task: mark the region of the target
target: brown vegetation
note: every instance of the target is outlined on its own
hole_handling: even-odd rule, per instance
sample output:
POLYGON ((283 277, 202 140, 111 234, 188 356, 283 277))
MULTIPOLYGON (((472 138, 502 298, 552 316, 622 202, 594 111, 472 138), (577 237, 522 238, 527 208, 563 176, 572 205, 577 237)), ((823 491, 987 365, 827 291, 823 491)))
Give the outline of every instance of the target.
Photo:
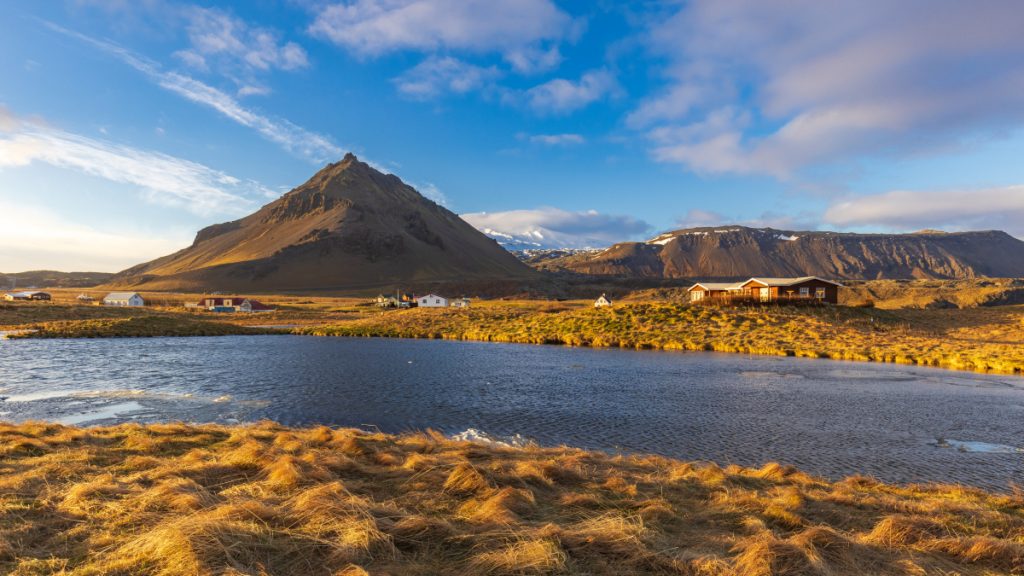
MULTIPOLYGON (((0 303, 0 330, 44 329, 24 336, 80 337, 93 336, 217 335, 251 333, 245 326, 264 332, 290 330, 295 333, 328 336, 431 338, 585 346, 732 352, 901 363, 1013 374, 1024 372, 1024 305, 954 309, 885 309, 868 307, 692 306, 678 302, 622 300, 614 308, 595 310, 589 301, 475 301, 470 309, 420 309, 384 311, 368 304, 367 299, 291 296, 259 297, 279 310, 263 314, 222 314, 168 306, 124 309, 66 304, 70 293, 54 291, 55 303, 0 303)), ((200 295, 162 295, 165 301, 195 301, 200 295)))
POLYGON ((831 483, 774 463, 755 470, 684 462, 653 456, 616 456, 567 448, 505 448, 451 441, 435 433, 394 436, 328 428, 292 429, 268 423, 242 427, 172 424, 79 428, 43 423, 0 424, 0 568, 4 574, 131 575, 228 574, 321 575, 556 574, 811 575, 944 574, 984 575, 1024 573, 1024 497, 945 485, 891 486, 861 476, 831 483))

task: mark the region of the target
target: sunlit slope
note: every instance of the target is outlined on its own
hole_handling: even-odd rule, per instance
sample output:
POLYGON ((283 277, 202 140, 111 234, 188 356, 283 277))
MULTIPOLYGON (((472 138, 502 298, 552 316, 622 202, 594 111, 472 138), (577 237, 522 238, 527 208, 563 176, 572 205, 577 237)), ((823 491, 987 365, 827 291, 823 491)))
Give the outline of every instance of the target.
POLYGON ((340 162, 329 165, 304 184, 243 219, 211 226, 200 231, 191 247, 120 273, 110 284, 118 286, 149 289, 228 290, 300 290, 366 288, 404 282, 455 281, 469 279, 526 279, 535 274, 510 254, 453 213, 427 199, 394 175, 383 174, 349 154, 340 162))
POLYGON ((666 233, 646 242, 629 242, 617 244, 600 253, 569 256, 560 260, 544 262, 546 267, 563 268, 587 274, 675 278, 747 278, 753 276, 783 277, 812 275, 840 279, 876 279, 1010 277, 1024 276, 1024 242, 1000 231, 945 233, 930 231, 908 234, 865 234, 787 231, 729 226, 720 228, 693 228, 666 233))

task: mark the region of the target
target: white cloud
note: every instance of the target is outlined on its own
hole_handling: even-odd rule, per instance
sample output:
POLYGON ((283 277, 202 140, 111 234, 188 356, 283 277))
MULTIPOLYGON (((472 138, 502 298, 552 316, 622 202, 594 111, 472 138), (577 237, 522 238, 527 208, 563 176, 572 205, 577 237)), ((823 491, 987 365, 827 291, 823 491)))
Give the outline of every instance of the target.
POLYGON ((308 57, 304 49, 294 42, 281 42, 277 33, 265 28, 249 26, 246 22, 221 10, 189 6, 185 15, 188 21, 187 32, 192 47, 175 54, 188 65, 203 70, 207 70, 209 59, 219 60, 228 68, 240 68, 249 71, 267 71, 272 69, 293 70, 309 66, 308 57))
POLYGON ((571 32, 572 19, 549 0, 356 0, 331 4, 321 9, 309 31, 362 56, 376 56, 394 51, 409 50, 432 52, 439 50, 465 50, 479 53, 498 52, 506 54, 517 69, 529 69, 558 59, 551 52, 540 48, 542 43, 559 40, 571 32))
POLYGON ((1024 239, 1024 184, 1003 187, 967 190, 919 191, 895 191, 846 199, 835 203, 829 207, 824 216, 825 221, 838 226, 866 226, 908 230, 924 228, 937 228, 950 230, 1001 229, 1024 239))
POLYGON ((479 89, 489 84, 501 74, 496 68, 475 66, 452 57, 442 57, 432 56, 393 80, 399 91, 408 96, 419 99, 430 99, 447 92, 460 94, 479 89))
POLYGON ((126 232, 123 228, 117 232, 104 231, 68 221, 43 208, 25 205, 22 201, 9 202, 0 200, 0 271, 9 272, 43 269, 114 272, 170 253, 189 245, 191 241, 189 234, 184 232, 153 234, 142 231, 126 232))
POLYGON ((573 248, 600 247, 627 240, 649 232, 651 228, 648 223, 630 216, 603 214, 593 210, 577 212, 548 207, 529 210, 516 210, 500 212, 462 214, 462 218, 481 231, 503 242, 512 242, 540 247, 557 248, 573 248))
POLYGON ((530 135, 528 138, 530 142, 551 146, 565 146, 582 144, 586 141, 584 137, 578 134, 572 133, 565 133, 561 134, 542 134, 530 135))
POLYGON ((602 69, 590 71, 582 75, 578 81, 574 81, 562 78, 554 79, 529 89, 525 94, 528 105, 535 111, 541 113, 567 113, 577 110, 605 97, 616 94, 620 89, 614 76, 607 70, 602 69))
POLYGON ((652 128, 655 159, 680 163, 699 171, 770 174, 784 179, 803 169, 870 156, 915 154, 980 134, 992 133, 1024 121, 1024 102, 1015 96, 1024 90, 1024 39, 1017 24, 1024 13, 1022 5, 1011 1, 935 4, 926 0, 899 2, 844 0, 833 2, 798 0, 784 4, 751 0, 724 2, 698 0, 684 4, 673 17, 655 23, 650 33, 652 51, 668 60, 666 89, 641 103, 626 119, 635 128, 652 128), (730 110, 732 122, 719 123, 715 130, 688 130, 730 110))
POLYGON ((345 152, 325 136, 309 131, 283 119, 272 119, 245 107, 225 92, 183 74, 163 71, 157 63, 110 42, 100 40, 48 23, 53 30, 77 39, 116 57, 145 75, 160 86, 189 100, 212 109, 235 122, 255 130, 265 138, 293 153, 315 162, 323 162, 341 157, 345 152))
MULTIPOLYGON (((251 197, 265 194, 266 188, 254 182, 241 180, 197 163, 156 152, 140 150, 126 146, 84 137, 34 123, 15 120, 5 123, 11 130, 0 131, 0 168, 26 166, 36 161, 121 183, 137 186, 147 201, 179 206, 199 215, 220 214, 241 214, 254 207, 251 197)), ((0 108, 0 118, 13 116, 0 108)))

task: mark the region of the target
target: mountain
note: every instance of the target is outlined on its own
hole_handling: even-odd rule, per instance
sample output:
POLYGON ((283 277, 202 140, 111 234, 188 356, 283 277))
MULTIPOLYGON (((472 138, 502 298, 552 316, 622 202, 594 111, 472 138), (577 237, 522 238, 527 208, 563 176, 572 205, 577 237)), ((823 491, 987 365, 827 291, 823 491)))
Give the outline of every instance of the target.
POLYGON ((350 154, 339 162, 328 165, 306 182, 251 215, 235 221, 213 225, 199 231, 192 245, 178 252, 123 271, 110 281, 110 286, 152 290, 209 291, 236 291, 375 290, 380 288, 453 282, 465 283, 534 279, 537 273, 447 209, 427 199, 394 175, 383 174, 350 154))
POLYGON ((569 270, 583 274, 657 278, 734 279, 755 276, 798 276, 811 275, 839 279, 939 279, 1024 276, 1024 242, 1000 231, 946 233, 932 230, 908 234, 870 234, 780 230, 737 226, 723 226, 715 228, 691 228, 665 233, 645 242, 619 243, 595 254, 578 254, 544 262, 544 268, 569 270))
POLYGON ((63 272, 47 270, 40 270, 15 273, 0 273, 0 289, 28 288, 33 287, 62 288, 91 287, 108 282, 115 274, 100 272, 63 272))

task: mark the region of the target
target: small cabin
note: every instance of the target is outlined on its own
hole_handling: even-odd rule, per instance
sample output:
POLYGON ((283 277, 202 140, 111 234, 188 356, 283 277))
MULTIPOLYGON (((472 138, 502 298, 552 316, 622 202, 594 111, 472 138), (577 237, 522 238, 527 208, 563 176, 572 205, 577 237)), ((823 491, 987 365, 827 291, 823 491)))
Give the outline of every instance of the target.
POLYGON ((469 308, 471 301, 469 298, 462 297, 464 298, 458 298, 451 301, 450 306, 456 308, 469 308))
POLYGON ((714 283, 703 282, 692 285, 688 290, 689 301, 697 303, 714 300, 721 300, 732 295, 737 295, 740 289, 738 284, 734 283, 714 283))
POLYGON ((132 292, 113 292, 104 297, 103 302, 103 306, 130 307, 141 307, 145 305, 145 301, 138 293, 132 292))
POLYGON ((613 306, 612 300, 603 293, 594 303, 595 308, 609 307, 613 306))
POLYGON ((417 307, 438 308, 448 307, 448 300, 442 296, 434 294, 428 294, 428 295, 418 297, 416 301, 417 307))

